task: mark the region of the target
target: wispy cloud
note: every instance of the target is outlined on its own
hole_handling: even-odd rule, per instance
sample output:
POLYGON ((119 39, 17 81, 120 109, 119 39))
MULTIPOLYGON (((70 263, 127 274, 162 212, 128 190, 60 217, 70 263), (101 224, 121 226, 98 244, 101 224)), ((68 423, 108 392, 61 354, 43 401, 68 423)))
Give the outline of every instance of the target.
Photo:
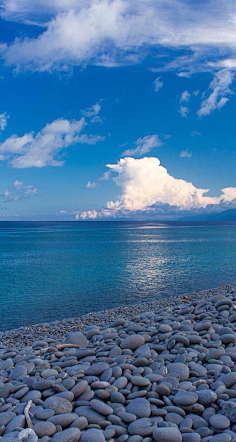
POLYGON ((86 109, 81 111, 82 115, 89 118, 97 116, 101 109, 101 105, 98 103, 95 104, 90 107, 86 109))
POLYGON ((24 185, 23 181, 15 180, 15 181, 12 186, 12 190, 7 190, 0 196, 3 197, 5 202, 12 202, 20 200, 24 198, 28 198, 32 196, 37 194, 38 190, 38 188, 33 185, 24 185))
POLYGON ((192 153, 188 152, 188 150, 184 150, 180 152, 180 157, 183 158, 188 158, 192 157, 192 153))
POLYGON ((192 131, 191 134, 191 136, 201 136, 201 133, 198 131, 192 131))
POLYGON ((0 144, 0 158, 2 161, 6 161, 14 168, 21 168, 53 166, 60 166, 64 164, 64 160, 62 160, 61 156, 65 149, 74 144, 95 144, 105 138, 99 135, 90 135, 83 133, 81 133, 87 124, 84 117, 79 120, 74 120, 70 121, 62 118, 55 120, 51 123, 47 124, 43 129, 36 134, 32 132, 25 134, 22 136, 13 135, 0 144))
POLYGON ((100 181, 107 181, 109 180, 111 175, 111 171, 105 171, 103 175, 100 177, 99 178, 100 181))
POLYGON ((122 154, 122 156, 141 156, 151 151, 153 148, 158 147, 162 145, 162 142, 157 134, 153 134, 155 135, 148 135, 142 138, 138 138, 133 145, 137 146, 134 148, 125 150, 122 154))
POLYGON ((180 105, 179 112, 181 116, 185 118, 188 115, 189 111, 189 106, 188 108, 185 104, 184 106, 183 103, 186 104, 189 102, 191 95, 187 90, 186 90, 181 93, 179 101, 180 105))
POLYGON ((180 106, 179 111, 180 115, 183 117, 187 117, 187 116, 189 112, 189 108, 185 106, 180 106))
POLYGON ((88 181, 86 185, 87 190, 88 189, 92 189, 96 188, 98 184, 95 182, 88 181))
POLYGON ((7 121, 9 117, 9 116, 5 111, 4 113, 0 114, 0 131, 4 131, 7 125, 7 121))
POLYGON ((216 109, 221 109, 229 100, 228 96, 232 94, 232 92, 229 87, 232 83, 234 79, 235 74, 227 69, 222 69, 216 73, 215 77, 211 82, 207 91, 203 94, 203 100, 200 108, 197 113, 199 117, 208 115, 216 109), (206 94, 208 98, 204 98, 206 94))
MULTIPOLYGON (((203 2, 180 0, 148 0, 144 2, 140 0, 115 0, 111 1, 103 0, 80 1, 72 0, 63 0, 47 3, 43 0, 38 0, 37 7, 29 0, 4 0, 1 6, 1 14, 4 19, 43 24, 42 31, 36 38, 25 37, 16 39, 13 43, 1 45, 1 53, 6 65, 15 67, 17 71, 26 69, 51 72, 55 70, 65 71, 74 66, 90 64, 109 66, 113 66, 138 63, 152 52, 154 56, 160 53, 163 49, 170 50, 175 49, 176 59, 165 62, 164 68, 176 70, 183 77, 194 71, 205 70, 214 70, 218 66, 225 66, 235 69, 236 49, 235 28, 236 8, 234 0, 218 0, 215 8, 215 0, 207 0, 203 2)), ((153 61, 154 67, 158 64, 153 61)))
POLYGON ((148 211, 154 211, 159 207, 168 211, 171 207, 175 210, 179 211, 183 210, 188 211, 194 209, 201 209, 211 205, 211 207, 234 202, 236 205, 236 187, 230 187, 222 189, 220 196, 212 197, 206 195, 209 191, 209 189, 196 188, 193 184, 182 179, 177 179, 168 173, 167 169, 160 165, 160 160, 155 157, 147 157, 140 159, 128 158, 120 159, 117 164, 108 164, 107 168, 118 175, 113 178, 114 183, 121 188, 121 196, 115 201, 109 201, 106 208, 99 210, 91 210, 87 212, 76 212, 76 219, 116 217, 125 216, 139 212, 148 211))
POLYGON ((158 92, 163 86, 163 82, 159 79, 161 78, 160 76, 156 78, 153 83, 154 85, 155 92, 158 92))
POLYGON ((182 102, 187 103, 189 100, 191 95, 186 89, 185 91, 181 93, 180 99, 180 103, 184 103, 182 102))

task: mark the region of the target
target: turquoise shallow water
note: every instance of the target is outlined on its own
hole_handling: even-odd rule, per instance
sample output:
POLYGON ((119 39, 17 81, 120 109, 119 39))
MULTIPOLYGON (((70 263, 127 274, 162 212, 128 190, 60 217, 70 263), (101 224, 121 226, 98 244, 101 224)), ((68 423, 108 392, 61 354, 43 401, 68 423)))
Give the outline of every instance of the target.
POLYGON ((236 223, 202 223, 96 222, 0 222, 0 260, 1 266, 0 289, 0 331, 28 324, 51 321, 67 317, 72 317, 93 311, 185 293, 198 289, 214 288, 218 285, 236 282, 236 223))

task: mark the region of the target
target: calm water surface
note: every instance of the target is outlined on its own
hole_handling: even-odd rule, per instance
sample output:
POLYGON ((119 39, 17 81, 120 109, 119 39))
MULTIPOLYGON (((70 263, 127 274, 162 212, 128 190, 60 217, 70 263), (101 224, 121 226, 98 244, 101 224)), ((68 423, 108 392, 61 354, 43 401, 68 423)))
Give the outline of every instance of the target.
POLYGON ((154 299, 165 296, 182 294, 198 289, 214 288, 218 285, 236 282, 236 222, 222 223, 194 222, 190 223, 106 222, 0 222, 0 260, 1 266, 0 289, 0 331, 24 325, 76 316, 93 311, 154 299))

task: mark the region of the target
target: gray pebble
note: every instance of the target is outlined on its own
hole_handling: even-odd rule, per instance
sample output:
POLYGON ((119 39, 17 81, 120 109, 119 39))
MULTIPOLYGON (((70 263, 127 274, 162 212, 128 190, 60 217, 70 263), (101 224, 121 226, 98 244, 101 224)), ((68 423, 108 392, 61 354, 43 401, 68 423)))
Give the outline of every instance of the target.
POLYGON ((79 441, 81 436, 81 432, 78 428, 74 427, 75 428, 70 428, 55 434, 52 438, 51 441, 54 442, 77 442, 79 441))

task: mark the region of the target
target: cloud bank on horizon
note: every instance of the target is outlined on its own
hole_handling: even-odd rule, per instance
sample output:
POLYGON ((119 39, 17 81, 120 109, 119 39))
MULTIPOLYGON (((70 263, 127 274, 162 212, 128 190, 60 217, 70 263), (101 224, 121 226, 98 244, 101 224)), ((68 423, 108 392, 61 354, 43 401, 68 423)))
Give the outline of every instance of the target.
POLYGON ((193 184, 182 179, 177 179, 170 175, 165 167, 161 166, 159 158, 153 157, 145 157, 141 159, 136 159, 128 157, 119 160, 117 164, 108 164, 107 167, 113 172, 119 174, 113 180, 115 184, 121 188, 121 194, 117 201, 108 201, 106 208, 99 211, 93 210, 80 212, 76 214, 76 219, 89 219, 130 216, 136 212, 155 211, 157 205, 161 206, 165 205, 173 207, 178 210, 187 211, 194 209, 205 208, 210 205, 218 205, 232 202, 236 202, 236 187, 221 188, 222 194, 216 198, 204 195, 209 192, 209 189, 196 188, 193 184))

